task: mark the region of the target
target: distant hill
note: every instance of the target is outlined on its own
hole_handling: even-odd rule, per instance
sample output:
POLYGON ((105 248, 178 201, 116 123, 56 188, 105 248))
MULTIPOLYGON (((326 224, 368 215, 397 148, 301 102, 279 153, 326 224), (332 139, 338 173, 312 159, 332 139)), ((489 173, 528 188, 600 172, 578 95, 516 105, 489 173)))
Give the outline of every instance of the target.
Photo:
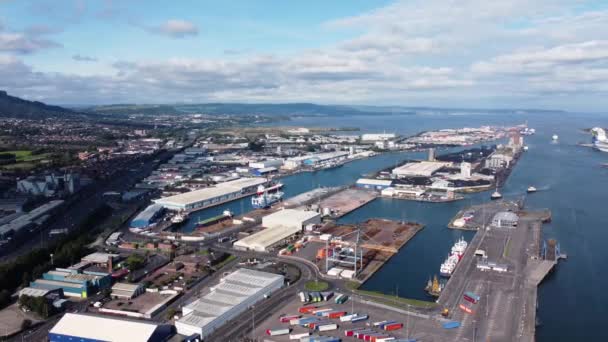
POLYGON ((20 98, 8 95, 6 91, 0 91, 0 117, 22 118, 33 119, 44 119, 50 117, 68 117, 77 115, 77 113, 71 110, 56 106, 47 105, 41 102, 24 100, 20 98))

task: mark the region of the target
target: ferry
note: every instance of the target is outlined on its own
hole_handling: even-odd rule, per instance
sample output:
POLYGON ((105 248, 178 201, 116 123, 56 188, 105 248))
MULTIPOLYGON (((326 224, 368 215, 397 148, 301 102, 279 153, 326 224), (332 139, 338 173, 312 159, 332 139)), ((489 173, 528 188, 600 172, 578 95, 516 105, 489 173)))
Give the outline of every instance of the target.
POLYGON ((605 130, 602 128, 596 127, 590 130, 593 136, 592 143, 593 141, 593 147, 597 150, 601 151, 602 152, 608 152, 608 138, 607 138, 605 130))
POLYGON ((452 274, 455 269, 457 264, 462 258, 467 247, 468 247, 468 243, 462 238, 461 238, 452 246, 450 255, 446 259, 440 266, 440 275, 443 277, 449 278, 452 274))
POLYGON ((252 197, 251 202, 253 208, 258 209, 264 209, 268 208, 272 205, 282 200, 284 193, 279 191, 270 193, 266 192, 259 195, 252 197))
POLYGON ((257 193, 255 194, 260 195, 261 195, 265 193, 266 192, 272 192, 280 190, 283 186, 283 184, 281 183, 277 183, 270 185, 267 189, 266 187, 262 185, 258 186, 257 193))

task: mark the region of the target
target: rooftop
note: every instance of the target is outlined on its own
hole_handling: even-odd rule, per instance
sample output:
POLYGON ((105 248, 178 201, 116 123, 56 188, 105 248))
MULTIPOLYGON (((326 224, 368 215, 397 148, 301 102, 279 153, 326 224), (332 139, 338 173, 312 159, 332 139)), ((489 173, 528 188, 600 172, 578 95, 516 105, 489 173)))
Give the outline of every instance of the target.
POLYGON ((155 200, 155 203, 162 204, 170 204, 185 205, 207 200, 237 192, 239 192, 248 187, 264 184, 267 180, 260 178, 243 178, 218 184, 215 186, 192 191, 155 200))
POLYGON ((84 257, 81 260, 85 262, 98 263, 107 263, 110 257, 113 259, 117 258, 120 255, 116 254, 112 254, 99 252, 95 252, 84 257))
POLYGON ((88 315, 80 314, 66 313, 63 317, 49 332, 55 334, 71 336, 91 340, 121 342, 143 341, 147 341, 151 338, 158 326, 152 323, 131 321, 88 315))

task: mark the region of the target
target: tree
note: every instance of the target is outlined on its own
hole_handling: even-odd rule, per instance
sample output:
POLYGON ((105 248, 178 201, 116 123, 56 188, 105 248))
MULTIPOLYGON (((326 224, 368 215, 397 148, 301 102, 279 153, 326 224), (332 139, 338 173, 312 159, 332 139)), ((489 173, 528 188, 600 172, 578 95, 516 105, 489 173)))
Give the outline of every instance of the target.
POLYGON ((125 262, 129 271, 133 271, 139 269, 143 267, 145 263, 145 258, 137 254, 131 254, 127 259, 125 262))

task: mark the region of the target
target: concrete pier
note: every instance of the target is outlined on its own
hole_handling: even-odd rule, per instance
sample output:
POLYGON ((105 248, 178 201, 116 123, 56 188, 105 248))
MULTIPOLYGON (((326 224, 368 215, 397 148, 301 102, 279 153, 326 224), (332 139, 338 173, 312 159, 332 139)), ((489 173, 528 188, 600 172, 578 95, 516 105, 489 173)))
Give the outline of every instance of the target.
POLYGON ((541 237, 542 221, 547 218, 547 212, 531 212, 519 211, 519 222, 516 228, 505 228, 480 225, 479 229, 470 243, 464 256, 449 280, 438 301, 441 306, 448 309, 450 318, 461 322, 462 326, 454 340, 486 341, 534 341, 536 321, 537 287, 557 263, 557 258, 553 260, 544 260, 541 256, 543 242, 541 237), (467 290, 479 296, 480 300, 475 304, 463 299, 463 295, 467 290), (475 256, 476 250, 483 250, 488 257, 475 256))

